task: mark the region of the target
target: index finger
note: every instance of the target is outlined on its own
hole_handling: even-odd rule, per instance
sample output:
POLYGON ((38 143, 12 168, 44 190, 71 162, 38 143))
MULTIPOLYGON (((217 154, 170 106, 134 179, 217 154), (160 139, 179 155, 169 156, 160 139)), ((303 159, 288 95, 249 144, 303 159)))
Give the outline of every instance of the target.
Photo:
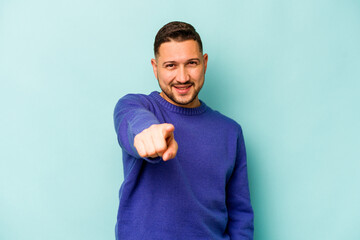
POLYGON ((165 123, 164 125, 163 123, 162 133, 165 139, 171 136, 173 132, 175 129, 175 127, 171 124, 165 123))

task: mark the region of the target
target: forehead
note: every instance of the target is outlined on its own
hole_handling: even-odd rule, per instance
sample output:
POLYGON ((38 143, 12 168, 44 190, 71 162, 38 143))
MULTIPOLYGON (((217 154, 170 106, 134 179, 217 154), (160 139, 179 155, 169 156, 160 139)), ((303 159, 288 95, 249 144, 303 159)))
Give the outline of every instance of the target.
POLYGON ((175 41, 173 40, 169 42, 162 43, 159 48, 158 60, 161 61, 168 61, 185 60, 193 58, 200 58, 201 54, 200 49, 198 44, 195 40, 175 41))

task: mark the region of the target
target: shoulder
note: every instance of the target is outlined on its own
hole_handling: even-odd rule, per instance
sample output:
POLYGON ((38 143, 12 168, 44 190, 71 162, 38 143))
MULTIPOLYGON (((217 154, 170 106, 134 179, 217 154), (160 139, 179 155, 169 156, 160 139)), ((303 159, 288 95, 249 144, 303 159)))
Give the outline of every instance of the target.
POLYGON ((211 117, 216 123, 218 125, 222 128, 228 129, 230 131, 242 134, 242 128, 240 124, 238 122, 231 118, 227 116, 216 110, 214 110, 209 107, 209 113, 211 117))
POLYGON ((138 106, 142 106, 148 108, 153 105, 153 101, 151 97, 150 98, 150 94, 148 95, 136 93, 130 93, 125 95, 118 100, 116 104, 115 109, 125 107, 138 106))
POLYGON ((149 95, 142 94, 136 93, 130 93, 121 97, 118 101, 118 103, 129 102, 145 102, 150 101, 150 99, 149 95))

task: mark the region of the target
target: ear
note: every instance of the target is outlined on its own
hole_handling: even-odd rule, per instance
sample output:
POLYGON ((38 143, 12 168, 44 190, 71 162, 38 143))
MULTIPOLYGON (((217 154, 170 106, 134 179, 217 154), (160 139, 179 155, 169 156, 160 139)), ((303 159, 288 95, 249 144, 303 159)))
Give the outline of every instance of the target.
POLYGON ((206 73, 208 58, 208 54, 204 54, 203 56, 204 66, 204 75, 206 73))
POLYGON ((156 79, 158 79, 157 72, 157 64, 155 59, 151 59, 151 63, 153 68, 154 76, 155 74, 156 79))

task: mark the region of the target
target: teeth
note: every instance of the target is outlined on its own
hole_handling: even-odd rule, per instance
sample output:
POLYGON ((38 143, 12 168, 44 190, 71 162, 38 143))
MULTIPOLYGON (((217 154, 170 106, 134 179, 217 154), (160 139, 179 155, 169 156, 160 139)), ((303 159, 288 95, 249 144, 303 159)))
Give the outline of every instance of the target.
POLYGON ((175 88, 183 90, 189 88, 187 87, 177 87, 175 88))

